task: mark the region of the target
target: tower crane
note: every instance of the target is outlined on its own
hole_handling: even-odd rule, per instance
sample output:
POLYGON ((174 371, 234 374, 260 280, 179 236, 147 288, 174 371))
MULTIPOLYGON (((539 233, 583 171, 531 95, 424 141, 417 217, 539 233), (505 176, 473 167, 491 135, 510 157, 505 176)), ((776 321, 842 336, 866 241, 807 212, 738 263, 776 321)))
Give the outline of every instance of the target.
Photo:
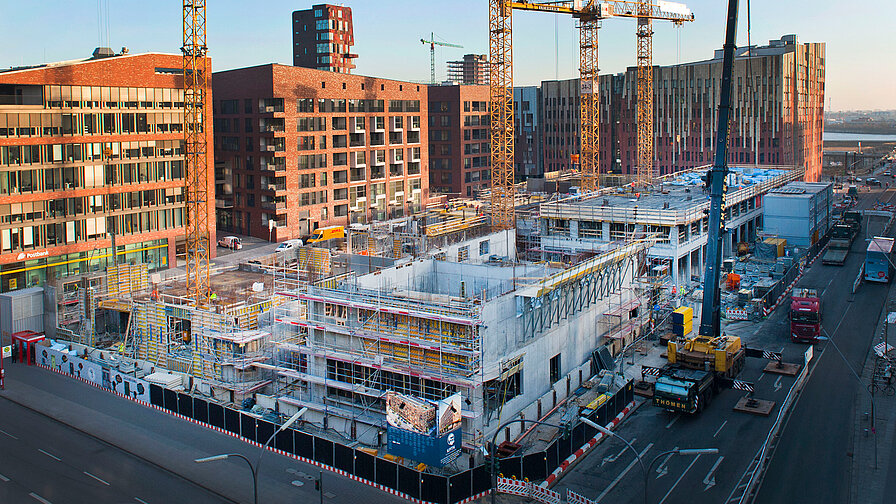
POLYGON ((431 33, 430 40, 420 39, 421 43, 430 45, 431 57, 431 84, 436 84, 435 57, 435 45, 446 47, 459 48, 463 48, 463 46, 435 40, 434 33, 431 33))
POLYGON ((184 131, 185 137, 184 146, 186 178, 186 251, 187 295, 198 306, 208 305, 210 296, 210 251, 211 243, 209 219, 208 162, 207 132, 205 127, 208 90, 208 64, 206 38, 206 0, 183 0, 183 47, 184 131))
MULTIPOLYGON (((514 228, 513 142, 514 132, 512 93, 512 9, 571 15, 579 20, 580 70, 581 168, 583 189, 590 191, 597 190, 599 182, 599 95, 598 60, 598 31, 602 20, 612 17, 626 17, 646 20, 643 25, 639 22, 639 43, 643 40, 649 48, 652 43, 651 21, 655 19, 671 21, 676 24, 688 21, 693 21, 694 17, 686 7, 668 2, 653 4, 643 0, 629 1, 603 0, 534 1, 489 0, 491 160, 491 199, 492 225, 500 229, 514 228)), ((653 130, 651 112, 639 117, 639 121, 649 121, 649 132, 653 130)), ((648 68, 652 61, 649 55, 639 62, 648 68)), ((646 71, 642 74, 652 83, 652 72, 646 71)), ((652 99, 643 101, 645 106, 652 108, 652 99)), ((652 132, 650 148, 652 154, 652 132)))

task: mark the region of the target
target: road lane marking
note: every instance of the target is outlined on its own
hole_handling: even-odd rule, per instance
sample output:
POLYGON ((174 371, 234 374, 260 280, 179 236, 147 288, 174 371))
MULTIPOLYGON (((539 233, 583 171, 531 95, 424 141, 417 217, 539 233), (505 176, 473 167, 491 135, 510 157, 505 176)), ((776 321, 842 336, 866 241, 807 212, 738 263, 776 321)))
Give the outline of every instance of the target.
POLYGON ((141 504, 149 504, 149 503, 137 497, 135 497, 134 500, 141 504))
POLYGON ((5 434, 5 435, 17 440, 20 439, 14 435, 7 432, 1 429, 0 428, 0 433, 5 434))
POLYGON ((674 490, 677 486, 677 485, 699 459, 702 454, 697 454, 692 461, 681 475, 676 481, 663 498, 658 504, 663 504, 669 496, 674 490))
POLYGON ((0 480, 2 480, 4 482, 9 482, 10 480, 10 479, 2 474, 0 474, 0 480))
POLYGON ((40 452, 56 460, 61 462, 62 459, 48 452, 41 449, 38 449, 40 452))
POLYGON ((834 278, 832 277, 830 281, 826 284, 825 288, 822 290, 820 298, 821 297, 823 297, 830 284, 832 283, 834 278))
POLYGON ((766 373, 762 373, 758 379, 755 381, 758 382, 760 381, 764 378, 765 374, 766 373))
MULTIPOLYGON (((601 467, 607 463, 613 463, 628 449, 627 446, 623 446, 619 453, 615 455, 607 456, 609 457, 604 457, 601 463, 601 467)), ((629 442, 630 444, 634 444, 638 438, 632 438, 629 442)))
POLYGON ((91 473, 86 471, 83 471, 84 474, 108 486, 110 486, 110 484, 106 481, 91 473))
MULTIPOLYGON (((610 484, 595 500, 596 502, 600 502, 631 469, 634 465, 639 463, 639 459, 635 458, 610 484)), ((653 443, 649 443, 640 454, 639 457, 643 458, 646 453, 653 447, 653 443)))
POLYGON ((33 492, 28 494, 30 495, 29 496, 42 503, 43 504, 52 504, 51 502, 45 499, 33 492))
POLYGON ((668 429, 682 416, 679 414, 678 414, 667 424, 665 428, 668 429))
POLYGON ((707 474, 703 480, 703 484, 706 485, 704 492, 716 484, 714 473, 724 458, 724 456, 719 456, 717 460, 707 474))
POLYGON ((727 423, 727 420, 725 420, 718 429, 713 436, 714 439, 721 431, 727 423))
MULTIPOLYGON (((657 467, 656 472, 657 473, 656 480, 664 476, 668 473, 668 462, 670 458, 675 454, 673 453, 668 453, 664 458, 659 467, 657 467)), ((680 448, 676 446, 673 449, 674 452, 680 448)))

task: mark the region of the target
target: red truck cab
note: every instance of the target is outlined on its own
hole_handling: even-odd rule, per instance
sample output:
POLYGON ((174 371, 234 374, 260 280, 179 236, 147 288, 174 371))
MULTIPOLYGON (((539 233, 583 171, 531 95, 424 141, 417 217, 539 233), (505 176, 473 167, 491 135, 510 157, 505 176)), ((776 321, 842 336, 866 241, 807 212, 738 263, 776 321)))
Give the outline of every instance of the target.
POLYGON ((821 299, 815 289, 801 288, 795 288, 792 293, 790 314, 791 330, 791 341, 796 342, 817 343, 821 333, 822 312, 821 307, 821 299))

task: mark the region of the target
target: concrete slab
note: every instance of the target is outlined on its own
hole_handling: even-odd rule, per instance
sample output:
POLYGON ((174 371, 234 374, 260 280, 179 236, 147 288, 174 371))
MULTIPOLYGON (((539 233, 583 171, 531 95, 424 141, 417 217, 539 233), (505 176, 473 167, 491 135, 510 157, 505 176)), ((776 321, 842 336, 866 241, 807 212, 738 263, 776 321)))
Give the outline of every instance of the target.
POLYGON ((775 405, 775 402, 766 400, 744 397, 734 406, 733 410, 763 416, 768 416, 771 412, 775 405))
POLYGON ((802 366, 801 364, 789 363, 783 363, 771 362, 762 370, 765 372, 784 375, 791 376, 796 376, 799 372, 802 366))

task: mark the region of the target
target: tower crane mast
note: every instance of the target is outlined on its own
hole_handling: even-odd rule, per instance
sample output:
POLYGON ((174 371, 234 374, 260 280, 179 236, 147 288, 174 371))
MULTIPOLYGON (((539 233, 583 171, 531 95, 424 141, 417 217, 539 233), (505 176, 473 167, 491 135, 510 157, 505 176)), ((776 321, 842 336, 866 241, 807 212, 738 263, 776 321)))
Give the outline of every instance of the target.
POLYGON ((210 261, 211 241, 209 221, 208 160, 207 132, 205 128, 208 91, 208 64, 206 38, 206 0, 183 0, 183 47, 184 129, 185 138, 184 145, 186 180, 186 251, 187 295, 198 306, 208 305, 210 296, 210 261))
POLYGON ((436 84, 435 57, 435 45, 446 47, 459 48, 463 48, 463 46, 435 40, 434 33, 431 33, 430 40, 420 39, 421 43, 430 45, 431 59, 431 77, 430 84, 436 84))
POLYGON ((638 118, 639 143, 643 140, 646 157, 652 160, 652 50, 643 51, 652 47, 652 20, 665 20, 678 24, 693 20, 694 16, 686 6, 669 2, 651 3, 645 0, 628 1, 608 0, 529 1, 525 0, 489 0, 491 153, 491 209, 493 226, 501 229, 514 228, 513 142, 514 128, 512 96, 512 13, 513 9, 571 15, 579 20, 580 38, 580 66, 581 172, 583 189, 590 192, 599 188, 599 106, 600 100, 598 66, 598 30, 603 19, 615 16, 639 19, 639 113, 638 118))

